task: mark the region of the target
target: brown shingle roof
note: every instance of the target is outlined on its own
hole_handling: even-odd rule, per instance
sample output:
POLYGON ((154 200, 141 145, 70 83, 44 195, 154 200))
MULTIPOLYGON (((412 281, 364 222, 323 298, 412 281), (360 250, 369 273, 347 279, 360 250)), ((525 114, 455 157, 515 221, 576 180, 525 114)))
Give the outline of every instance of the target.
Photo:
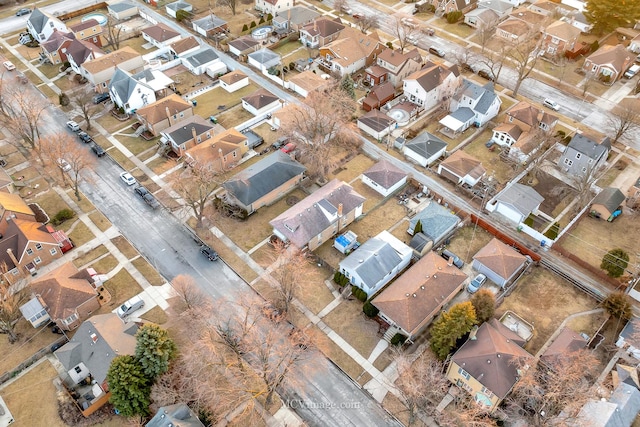
POLYGON ((54 319, 64 319, 75 313, 77 307, 86 302, 97 297, 97 293, 90 283, 90 276, 84 272, 79 272, 71 261, 65 264, 34 281, 30 285, 33 292, 39 295, 48 307, 50 316, 54 319))
POLYGON ((494 237, 490 242, 477 252, 473 259, 480 262, 504 279, 510 278, 523 264, 526 260, 525 256, 519 253, 512 248, 503 243, 494 237))
POLYGON ((137 57, 141 57, 141 55, 132 48, 126 45, 125 47, 100 57, 84 63, 83 68, 92 74, 105 70, 137 57))
POLYGON ((536 107, 525 101, 521 101, 506 111, 506 114, 534 128, 538 127, 541 122, 549 125, 558 120, 558 117, 550 114, 540 108, 536 107))
POLYGON ((482 166, 480 161, 469 155, 461 150, 458 150, 441 163, 441 165, 461 177, 468 175, 475 179, 480 178, 486 171, 482 166))
POLYGON ((280 99, 265 89, 261 88, 249 95, 242 98, 242 102, 243 101, 255 108, 259 110, 265 106, 270 104, 280 99))
POLYGON ((311 70, 306 70, 301 73, 294 76, 289 79, 289 81, 309 92, 313 90, 319 89, 328 84, 329 83, 311 70))
POLYGON ((341 33, 339 38, 326 45, 323 49, 328 49, 332 52, 334 57, 332 61, 346 67, 354 63, 363 58, 368 57, 372 54, 381 42, 378 39, 376 34, 365 35, 354 29, 347 27, 341 33))
POLYGON ((0 192, 0 206, 6 211, 27 214, 31 215, 35 215, 32 210, 20 196, 19 194, 12 194, 8 193, 0 192))
POLYGON ((175 38, 181 34, 166 25, 162 23, 160 23, 144 29, 141 31, 146 34, 153 39, 159 42, 163 42, 175 38))
POLYGON ((426 91, 429 92, 440 85, 451 73, 456 74, 457 70, 447 68, 446 66, 434 64, 426 64, 423 68, 407 77, 406 80, 416 80, 419 85, 426 91))
POLYGON ((430 252, 408 270, 372 301, 377 308, 404 330, 412 334, 416 332, 437 314, 443 303, 451 294, 459 291, 467 277, 464 273, 455 267, 448 265, 447 261, 431 250, 430 252))
POLYGON ((175 42, 170 45, 171 49, 178 55, 184 52, 199 46, 198 42, 193 36, 189 36, 191 37, 184 38, 175 42))
POLYGON ((597 51, 590 55, 587 59, 593 63, 601 65, 610 64, 619 72, 623 72, 627 65, 631 63, 631 57, 629 51, 621 44, 615 45, 617 46, 607 45, 601 46, 597 51))
POLYGON ((219 80, 220 80, 228 85, 231 85, 240 81, 248 77, 243 72, 239 70, 234 70, 220 77, 219 80))
POLYGON ((304 30, 313 36, 318 35, 322 37, 327 37, 334 34, 339 32, 346 27, 338 20, 332 20, 328 18, 320 18, 315 21, 304 26, 303 29, 304 30))
POLYGON ((95 26, 99 26, 99 22, 95 19, 91 18, 73 25, 69 25, 68 27, 73 33, 78 32, 95 26))
POLYGON ((192 108, 192 105, 176 94, 172 94, 170 95, 142 108, 138 109, 135 113, 141 117, 144 117, 147 122, 153 124, 157 123, 165 119, 170 115, 175 115, 192 108))
POLYGON ((407 173, 398 168, 385 159, 382 159, 362 174, 366 176, 387 190, 407 176, 407 173))
POLYGON ((392 65, 397 67, 405 62, 410 59, 414 59, 419 62, 421 62, 421 56, 417 49, 415 48, 406 52, 402 53, 400 49, 395 50, 391 49, 386 49, 378 55, 379 60, 384 61, 392 65))
POLYGON ((563 21, 555 21, 547 27, 544 31, 547 34, 555 37, 561 40, 565 41, 569 41, 574 39, 578 37, 581 33, 579 29, 568 23, 563 21))
POLYGON ((568 327, 564 327, 552 343, 541 356, 541 360, 548 363, 552 363, 554 358, 583 348, 587 346, 587 341, 579 334, 568 327))
POLYGON ((242 149, 244 144, 247 140, 246 136, 235 129, 231 128, 219 134, 215 135, 208 141, 194 146, 187 151, 192 158, 197 161, 203 163, 210 163, 216 168, 221 155, 225 156, 231 153, 235 150, 240 149, 240 155, 242 155, 242 149))
POLYGON ((358 117, 358 121, 369 127, 377 132, 380 132, 387 129, 391 126, 395 125, 396 121, 391 117, 376 109, 374 109, 359 118, 358 117))

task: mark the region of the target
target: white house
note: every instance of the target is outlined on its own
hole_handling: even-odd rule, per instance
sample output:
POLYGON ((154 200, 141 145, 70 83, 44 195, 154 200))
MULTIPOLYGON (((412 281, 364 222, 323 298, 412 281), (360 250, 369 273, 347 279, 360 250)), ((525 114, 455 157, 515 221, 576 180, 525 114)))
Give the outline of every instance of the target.
POLYGON ((398 168, 385 159, 381 159, 374 165, 363 173, 361 177, 362 182, 385 197, 387 197, 392 194, 406 184, 407 180, 407 173, 398 168))
POLYGON ((377 109, 373 109, 357 119, 357 124, 358 128, 378 140, 380 140, 391 133, 391 131, 397 127, 397 123, 396 120, 377 109))
POLYGON ((193 30, 204 37, 212 37, 220 33, 228 32, 228 23, 224 20, 214 15, 213 13, 209 15, 192 21, 192 26, 193 30))
POLYGON ((475 186, 486 173, 486 171, 479 160, 476 159, 461 150, 457 150, 446 159, 439 164, 437 173, 442 176, 450 180, 456 184, 464 184, 470 187, 475 186))
POLYGON ((186 12, 192 12, 194 6, 182 0, 177 1, 173 2, 166 5, 165 8, 167 14, 175 19, 179 10, 183 10, 186 12))
POLYGON ((114 3, 108 5, 107 8, 109 15, 110 15, 117 20, 123 20, 135 16, 139 14, 139 10, 136 4, 125 1, 114 3))
POLYGON ((405 244, 385 230, 375 237, 368 240, 339 264, 339 271, 348 278, 351 284, 356 286, 366 292, 368 297, 371 297, 402 271, 409 264, 413 251, 405 244))
POLYGON ((239 70, 234 70, 224 75, 219 78, 220 86, 225 90, 230 93, 234 92, 240 89, 249 85, 249 80, 248 76, 239 70))
POLYGON ((181 39, 180 33, 161 23, 145 28, 141 32, 143 39, 150 43, 157 48, 161 48, 169 45, 181 39))
POLYGON ((424 167, 426 167, 434 162, 446 153, 447 143, 428 132, 423 132, 410 141, 403 144, 403 153, 406 157, 424 167))
POLYGON ((249 95, 242 98, 242 104, 243 108, 251 113, 255 116, 259 116, 268 113, 272 112, 282 107, 279 97, 275 96, 265 89, 261 88, 249 95))
POLYGON ((527 258, 511 247, 494 237, 490 242, 476 253, 473 258, 473 268, 480 273, 485 274, 487 278, 502 288, 517 277, 517 275, 527 266, 527 258))
POLYGON ((69 31, 64 23, 57 18, 43 11, 36 7, 27 20, 27 28, 33 39, 41 43, 49 39, 55 30, 56 31, 68 32, 69 31))
POLYGON ((253 52, 260 49, 261 45, 260 41, 254 39, 250 36, 242 36, 228 42, 229 52, 237 56, 253 52))
POLYGON ((221 73, 223 74, 227 72, 226 66, 211 47, 204 46, 199 49, 187 54, 180 56, 181 63, 192 73, 195 75, 200 75, 206 72, 211 76, 215 76, 215 73, 221 73))
POLYGON ((521 223, 531 214, 537 215, 540 204, 544 201, 544 197, 531 187, 517 183, 510 184, 491 200, 487 203, 486 208, 488 212, 496 212, 517 224, 521 223))
POLYGON ((329 83, 319 75, 310 70, 306 70, 288 79, 289 88, 303 97, 306 98, 312 91, 321 89, 329 83))
POLYGON ((115 105, 124 109, 126 113, 131 113, 144 106, 156 102, 155 92, 151 86, 143 82, 137 80, 129 73, 117 67, 109 85, 109 94, 115 105))
POLYGON ((493 83, 490 82, 483 86, 481 86, 471 81, 465 79, 451 101, 450 109, 451 113, 438 122, 454 133, 459 133, 464 131, 472 125, 479 127, 483 126, 490 120, 497 116, 502 102, 499 96, 495 93, 493 83))
POLYGON ((255 9, 256 9, 266 14, 270 14, 274 16, 279 12, 281 12, 290 9, 294 6, 294 0, 255 0, 255 9))
POLYGON ((430 64, 424 67, 420 70, 408 76, 403 83, 403 92, 409 101, 421 106, 426 110, 430 109, 441 103, 445 99, 452 96, 456 91, 460 85, 460 74, 456 66, 449 68, 443 65, 430 64))
POLYGON ((266 48, 248 54, 248 64, 262 71, 265 71, 272 67, 280 65, 281 61, 280 55, 266 48))

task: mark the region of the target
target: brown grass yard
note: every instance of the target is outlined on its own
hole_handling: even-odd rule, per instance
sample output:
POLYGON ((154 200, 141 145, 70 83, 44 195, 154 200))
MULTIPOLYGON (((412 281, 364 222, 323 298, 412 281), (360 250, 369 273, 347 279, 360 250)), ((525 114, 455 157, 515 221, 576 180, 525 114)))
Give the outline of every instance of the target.
POLYGON ((124 236, 118 236, 110 240, 120 251, 128 260, 138 255, 138 251, 134 248, 124 236))
POLYGON ((466 263, 471 263, 473 260, 473 256, 494 237, 481 227, 475 227, 474 224, 470 224, 456 231, 456 232, 447 248, 460 257, 466 263))
POLYGON ((236 272, 241 278, 247 282, 251 282, 259 276, 246 262, 240 258, 220 240, 214 236, 210 236, 204 239, 210 247, 217 251, 226 264, 236 272))
POLYGON ((142 289, 135 280, 125 269, 121 269, 115 276, 105 282, 104 286, 111 296, 110 302, 100 308, 95 314, 105 314, 111 312, 119 305, 130 298, 140 293, 142 289))
MULTIPOLYGON (((107 248, 103 245, 101 245, 77 257, 73 262, 76 267, 79 268, 88 264, 109 252, 107 248)), ((97 271, 101 274, 105 274, 109 272, 106 271, 97 271)))
POLYGON ((102 213, 98 211, 94 211, 88 215, 92 222, 103 232, 109 229, 112 225, 109 221, 102 213))
POLYGON ((492 153, 484 144, 491 139, 492 131, 487 129, 477 137, 476 137, 474 141, 464 147, 463 151, 468 154, 481 161, 483 166, 487 172, 487 176, 491 176, 493 174, 495 178, 499 183, 503 184, 510 180, 514 175, 512 167, 507 163, 500 160, 499 155, 500 151, 498 146, 492 153))
MULTIPOLYGON (((81 246, 96 237, 86 225, 79 220, 76 220, 77 222, 75 226, 71 232, 67 234, 72 240, 76 248, 81 246)), ((58 229, 68 230, 72 220, 67 221, 60 226, 56 227, 58 229), (68 224, 66 228, 64 226, 68 224)))
POLYGON ((299 282, 300 288, 298 294, 298 299, 311 311, 315 314, 319 313, 326 306, 334 299, 333 295, 324 282, 332 273, 328 270, 318 266, 314 262, 309 262, 300 266, 304 273, 303 275, 304 279, 299 282))
POLYGON ((336 239, 330 239, 314 251, 315 254, 334 270, 338 269, 339 263, 346 258, 347 254, 346 256, 333 247, 334 241, 336 239))
POLYGON ((217 115, 218 123, 228 129, 229 128, 234 127, 243 123, 253 118, 254 116, 253 114, 246 110, 239 104, 234 107, 230 109, 225 110, 222 114, 217 115))
POLYGON ((105 256, 90 264, 90 266, 99 272, 103 272, 105 275, 118 266, 118 261, 113 255, 109 254, 105 256))
POLYGON ((367 213, 371 211, 377 207, 383 200, 383 196, 364 183, 359 179, 357 179, 350 184, 354 189, 357 192, 362 196, 366 198, 363 208, 363 212, 367 213))
POLYGON ((376 322, 366 317, 362 310, 363 303, 355 299, 353 300, 344 300, 327 315, 322 320, 362 355, 366 360, 380 339, 377 334, 379 326, 376 322))
POLYGON ((142 319, 159 325, 162 325, 168 321, 168 317, 164 310, 157 305, 150 310, 145 313, 141 316, 142 319))
POLYGON ((117 139, 133 154, 136 156, 152 147, 158 145, 153 141, 147 141, 140 137, 134 137, 123 135, 117 135, 117 139))
POLYGON ((5 333, 0 335, 0 374, 6 372, 15 368, 26 359, 34 354, 42 348, 49 346, 62 335, 52 333, 46 325, 36 329, 24 318, 20 318, 16 326, 16 331, 19 336, 19 340, 13 344, 8 344, 8 337, 5 333))
POLYGON ((366 155, 361 153, 334 171, 330 175, 330 179, 336 178, 349 183, 360 176, 365 171, 375 164, 377 162, 366 155))
POLYGON ((134 266, 149 282, 153 286, 161 286, 166 282, 163 278, 157 271, 145 258, 139 257, 131 262, 134 266))
POLYGON ((636 265, 639 263, 637 237, 640 233, 640 222, 637 215, 627 211, 611 223, 603 219, 592 218, 587 215, 583 216, 576 227, 562 237, 560 241, 561 246, 595 267, 599 268, 602 259, 607 251, 616 248, 621 248, 629 254, 630 259, 628 270, 637 271, 636 265))
POLYGON ((258 263, 261 267, 266 268, 271 265, 274 261, 276 256, 274 248, 269 244, 265 244, 257 250, 251 254, 251 258, 258 263))
POLYGON ((542 267, 534 267, 529 274, 525 275, 518 283, 516 288, 495 311, 497 319, 507 310, 511 310, 533 325, 535 329, 532 340, 525 347, 531 354, 535 354, 552 335, 566 317, 572 314, 597 308, 598 303, 562 279, 542 267))
POLYGON ((348 228, 358 235, 358 240, 363 243, 375 236, 384 230, 388 230, 392 226, 406 216, 406 207, 398 204, 395 198, 391 198, 375 209, 369 212, 365 212, 366 215, 358 221, 351 224, 348 228))

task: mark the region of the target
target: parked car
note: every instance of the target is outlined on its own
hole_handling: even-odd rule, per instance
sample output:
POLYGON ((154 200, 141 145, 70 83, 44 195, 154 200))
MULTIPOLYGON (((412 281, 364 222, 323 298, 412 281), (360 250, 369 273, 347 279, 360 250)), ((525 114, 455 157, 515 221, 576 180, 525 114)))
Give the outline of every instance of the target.
POLYGON ((417 37, 412 35, 408 35, 406 38, 406 41, 415 46, 419 45, 418 44, 418 40, 417 37))
POLYGON ((561 108, 560 107, 558 103, 550 99, 546 98, 545 100, 544 98, 543 105, 546 107, 551 109, 555 111, 557 111, 561 108))
POLYGON ((129 315, 135 311, 145 306, 144 300, 136 295, 128 300, 124 303, 116 310, 116 314, 121 318, 123 318, 129 315))
POLYGON ((149 192, 144 186, 140 185, 133 190, 142 198, 147 194, 149 194, 149 192))
POLYGON ((69 121, 65 123, 67 127, 74 132, 79 132, 81 129, 79 125, 74 121, 69 121))
POLYGON ((99 104, 105 101, 110 98, 110 95, 107 93, 102 93, 95 95, 92 99, 94 104, 99 104))
POLYGON ((348 15, 351 15, 353 12, 351 8, 347 5, 343 5, 340 10, 348 15))
POLYGON ((413 18, 402 18, 401 21, 402 24, 407 27, 413 29, 415 29, 419 26, 413 18))
POLYGON ((451 260, 453 264, 454 265, 458 268, 460 269, 464 266, 464 262, 456 255, 450 251, 449 250, 445 250, 443 251, 442 251, 441 255, 444 259, 448 261, 451 260))
POLYGON ((4 63, 3 61, 3 66, 9 71, 15 70, 16 67, 15 66, 11 61, 5 61, 4 63))
POLYGON ((292 152, 296 149, 296 144, 292 142, 288 143, 280 150, 283 152, 288 154, 292 152))
POLYGON ((273 143, 271 147, 275 150, 281 149, 286 143, 286 141, 289 139, 285 137, 280 137, 273 143))
POLYGON ((18 10, 15 15, 17 16, 21 16, 30 14, 31 13, 31 9, 27 8, 22 8, 18 10))
POLYGON ((445 56, 445 52, 443 49, 436 47, 432 47, 434 46, 428 48, 429 53, 433 54, 441 58, 444 58, 445 56))
POLYGON ((60 348, 66 343, 62 342, 59 342, 61 343, 56 343, 51 346, 51 352, 55 352, 56 351, 60 348))
POLYGON ((483 274, 479 274, 468 284, 467 289, 467 291, 472 294, 478 291, 483 285, 486 281, 487 277, 483 274))
POLYGON ((81 131, 77 133, 78 138, 83 142, 85 143, 89 143, 93 142, 93 140, 91 136, 87 133, 83 131, 81 131))
POLYGON ((630 79, 634 77, 640 70, 640 65, 634 64, 625 72, 623 77, 630 79))
POLYGON ((91 146, 91 150, 95 153, 98 158, 102 157, 106 155, 106 152, 101 146, 94 142, 91 146))
POLYGON ((200 248, 200 252, 206 256, 210 261, 214 261, 218 259, 218 255, 216 251, 206 245, 204 245, 200 248))
POLYGON ((64 159, 60 158, 56 161, 61 169, 65 172, 67 172, 71 170, 72 169, 71 165, 64 159))
POLYGON ((136 182, 135 178, 129 173, 128 172, 124 172, 120 174, 120 176, 121 180, 126 184, 130 186, 135 184, 136 182))
POLYGON ((493 82, 494 80, 493 76, 487 71, 482 69, 477 72, 478 76, 479 76, 485 79, 493 82))
POLYGON ((154 209, 156 209, 161 205, 151 193, 147 193, 142 197, 144 202, 149 206, 154 209))

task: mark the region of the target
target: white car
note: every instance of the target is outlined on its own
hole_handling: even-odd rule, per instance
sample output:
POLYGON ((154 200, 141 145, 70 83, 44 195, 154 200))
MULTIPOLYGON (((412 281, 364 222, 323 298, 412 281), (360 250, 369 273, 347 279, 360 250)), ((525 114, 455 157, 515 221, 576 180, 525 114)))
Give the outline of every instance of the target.
POLYGON ((557 102, 547 98, 548 99, 544 99, 543 104, 546 107, 551 109, 555 111, 559 111, 560 107, 557 102))
POLYGON ((129 173, 128 172, 124 172, 120 174, 120 177, 123 182, 130 186, 135 184, 136 182, 135 178, 129 173))
POLYGON ((74 121, 70 121, 66 122, 67 127, 74 132, 78 132, 81 130, 79 125, 74 121))
POLYGON ((15 70, 16 67, 15 66, 11 61, 5 61, 4 63, 3 61, 3 66, 9 71, 15 70))
POLYGON ((71 170, 72 168, 70 164, 65 160, 61 158, 57 160, 58 166, 65 172, 67 172, 71 170))

